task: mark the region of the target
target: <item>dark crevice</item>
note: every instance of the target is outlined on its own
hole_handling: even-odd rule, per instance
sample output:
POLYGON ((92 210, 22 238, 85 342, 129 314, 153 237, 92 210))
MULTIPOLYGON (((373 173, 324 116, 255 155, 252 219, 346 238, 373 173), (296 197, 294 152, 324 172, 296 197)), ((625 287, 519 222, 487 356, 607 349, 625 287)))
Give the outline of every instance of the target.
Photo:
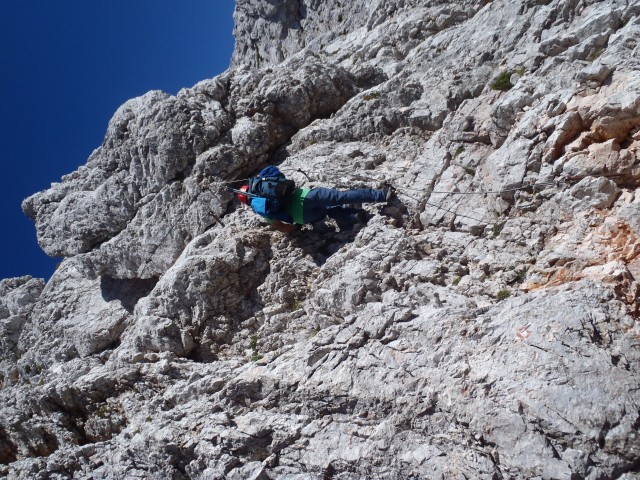
POLYGON ((16 461, 17 451, 17 447, 11 440, 2 426, 0 424, 0 464, 8 464, 16 461))
POLYGON ((176 172, 176 173, 173 178, 169 179, 167 183, 171 183, 184 181, 186 177, 186 174, 184 170, 182 171, 176 172))
POLYGON ((587 316, 590 324, 591 324, 592 330, 590 333, 590 340, 597 345, 600 346, 604 345, 604 340, 597 327, 595 318, 591 314, 587 316))
POLYGON ((111 343, 105 347, 102 351, 107 351, 111 350, 112 351, 116 349, 120 346, 121 342, 121 338, 120 337, 116 337, 111 343))
POLYGON ((87 248, 83 251, 87 252, 90 252, 98 249, 105 243, 112 239, 114 235, 110 233, 107 233, 106 236, 95 239, 95 240, 88 244, 87 248))
POLYGON ((135 306, 140 299, 147 296, 153 289, 158 282, 158 278, 154 277, 147 279, 119 279, 113 278, 107 275, 101 276, 101 291, 103 299, 107 302, 118 300, 121 302, 122 307, 132 314, 135 306))
POLYGON ((611 430, 612 426, 608 420, 605 420, 605 421, 600 432, 598 439, 598 445, 600 449, 604 449, 605 445, 605 442, 606 434, 611 430))
POLYGON ((640 457, 632 463, 618 467, 613 470, 610 478, 614 480, 618 479, 623 475, 629 473, 636 473, 640 472, 640 457))
POLYGON ((84 428, 84 423, 86 419, 84 416, 77 417, 67 416, 63 422, 66 429, 74 435, 79 445, 85 445, 93 442, 88 438, 84 428))
POLYGON ((326 466, 323 472, 323 480, 330 480, 334 478, 336 474, 337 473, 335 468, 331 462, 330 464, 326 466))
POLYGON ((59 448, 59 443, 55 435, 43 428, 40 432, 43 442, 35 445, 30 448, 32 455, 38 457, 44 457, 48 456, 54 452, 59 448))
MULTIPOLYGON (((561 456, 558 451, 548 437, 546 440, 547 445, 548 445, 552 452, 553 458, 556 459, 560 460, 562 459, 561 456)), ((544 435, 544 432, 540 432, 540 433, 544 435)))

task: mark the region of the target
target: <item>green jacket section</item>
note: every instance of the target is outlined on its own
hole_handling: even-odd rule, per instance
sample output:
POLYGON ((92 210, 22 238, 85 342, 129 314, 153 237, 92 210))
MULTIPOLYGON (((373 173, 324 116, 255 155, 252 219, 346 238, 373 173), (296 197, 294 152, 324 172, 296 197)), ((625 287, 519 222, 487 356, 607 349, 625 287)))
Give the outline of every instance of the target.
MULTIPOLYGON (((304 200, 311 189, 298 188, 291 194, 289 202, 286 208, 286 212, 292 217, 293 223, 300 224, 304 224, 303 212, 303 208, 304 200)), ((274 219, 267 217, 267 219, 270 224, 273 223, 274 219)))

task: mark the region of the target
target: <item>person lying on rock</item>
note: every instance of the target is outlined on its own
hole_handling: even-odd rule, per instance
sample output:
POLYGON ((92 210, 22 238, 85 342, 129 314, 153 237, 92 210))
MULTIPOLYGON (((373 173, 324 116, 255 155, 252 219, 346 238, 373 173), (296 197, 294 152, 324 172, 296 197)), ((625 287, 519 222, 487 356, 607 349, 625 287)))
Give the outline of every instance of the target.
POLYGON ((251 207, 253 211, 264 217, 276 230, 286 233, 290 233, 297 229, 297 225, 315 223, 327 217, 333 218, 341 229, 351 227, 357 222, 363 223, 366 218, 365 211, 345 206, 349 204, 388 202, 392 196, 392 190, 360 189, 342 191, 328 188, 297 188, 292 180, 287 180, 277 167, 268 166, 246 184, 235 191, 240 202, 251 207))

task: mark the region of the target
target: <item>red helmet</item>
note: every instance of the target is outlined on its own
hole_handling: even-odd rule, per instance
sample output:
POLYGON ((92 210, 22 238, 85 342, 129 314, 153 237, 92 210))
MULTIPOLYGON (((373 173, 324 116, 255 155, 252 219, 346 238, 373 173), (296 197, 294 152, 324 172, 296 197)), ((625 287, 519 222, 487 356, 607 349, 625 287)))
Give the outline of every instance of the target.
MULTIPOLYGON (((247 195, 239 193, 238 192, 237 196, 240 202, 246 205, 248 205, 248 199, 247 195)), ((248 192, 249 188, 249 185, 244 185, 239 188, 240 191, 244 192, 248 192)))

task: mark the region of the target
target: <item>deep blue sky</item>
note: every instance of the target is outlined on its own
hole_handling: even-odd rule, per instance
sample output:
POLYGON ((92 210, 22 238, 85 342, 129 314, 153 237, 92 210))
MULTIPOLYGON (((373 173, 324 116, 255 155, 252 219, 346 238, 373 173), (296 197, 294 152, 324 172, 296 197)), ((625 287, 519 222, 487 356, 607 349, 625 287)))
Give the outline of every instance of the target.
POLYGON ((228 67, 233 47, 233 0, 112 0, 108 1, 68 0, 0 0, 0 84, 2 99, 0 110, 0 158, 1 162, 0 203, 2 222, 0 233, 0 279, 28 274, 37 277, 49 278, 57 262, 47 257, 38 246, 33 222, 22 213, 20 205, 24 198, 43 189, 84 163, 91 152, 102 143, 109 119, 123 102, 157 88, 174 95, 180 89, 221 73, 228 67))

